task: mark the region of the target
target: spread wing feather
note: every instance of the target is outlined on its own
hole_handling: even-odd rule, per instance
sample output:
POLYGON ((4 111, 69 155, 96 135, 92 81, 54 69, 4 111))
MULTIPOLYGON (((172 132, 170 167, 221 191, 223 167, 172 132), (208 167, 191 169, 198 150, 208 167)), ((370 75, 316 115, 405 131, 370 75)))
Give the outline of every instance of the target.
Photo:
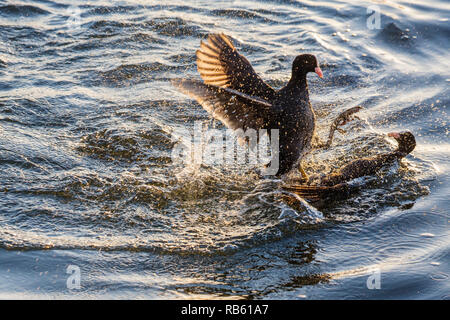
POLYGON ((271 100, 275 94, 275 90, 264 82, 256 73, 248 60, 238 52, 228 36, 223 34, 209 34, 207 42, 201 42, 200 49, 196 51, 197 59, 197 68, 202 78, 206 84, 229 88, 241 92, 250 96, 258 97, 267 100, 271 100))
POLYGON ((207 111, 216 119, 221 121, 229 128, 234 130, 241 129, 245 131, 250 128, 257 130, 265 127, 270 116, 270 112, 272 105, 268 102, 260 98, 251 96, 233 89, 221 87, 210 84, 206 84, 199 80, 173 79, 171 83, 182 92, 197 100, 203 107, 207 111))
POLYGON ((322 186, 318 185, 314 186, 302 185, 291 185, 283 186, 283 189, 294 193, 305 199, 313 201, 317 201, 321 199, 333 198, 337 199, 344 198, 348 197, 350 193, 355 191, 357 187, 354 187, 346 183, 342 183, 332 186, 322 186))

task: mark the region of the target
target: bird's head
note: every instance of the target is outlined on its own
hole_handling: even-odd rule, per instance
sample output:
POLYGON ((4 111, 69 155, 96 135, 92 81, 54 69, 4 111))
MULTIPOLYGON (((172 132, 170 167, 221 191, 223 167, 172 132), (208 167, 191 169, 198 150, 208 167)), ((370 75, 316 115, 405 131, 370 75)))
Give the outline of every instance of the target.
POLYGON ((416 145, 416 141, 414 136, 411 132, 407 131, 402 131, 404 132, 394 132, 388 133, 388 136, 393 138, 398 142, 398 146, 397 151, 402 152, 400 153, 408 154, 413 151, 416 145))
POLYGON ((311 54, 303 54, 296 57, 293 63, 293 75, 299 75, 303 74, 305 75, 310 72, 315 72, 320 78, 324 77, 321 69, 315 56, 311 54))

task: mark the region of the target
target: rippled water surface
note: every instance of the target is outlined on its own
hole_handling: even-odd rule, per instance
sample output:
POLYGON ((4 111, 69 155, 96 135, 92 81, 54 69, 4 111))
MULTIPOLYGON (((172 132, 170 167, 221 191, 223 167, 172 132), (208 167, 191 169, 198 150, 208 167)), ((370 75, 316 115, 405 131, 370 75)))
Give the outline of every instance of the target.
POLYGON ((450 142, 448 138, 450 6, 449 1, 201 1, 6 1, 0 2, 0 298, 152 298, 361 299, 448 299, 450 295, 449 171, 450 142), (328 124, 341 110, 358 105, 364 106, 360 120, 348 124, 346 135, 337 134, 332 149, 314 151, 304 160, 307 172, 327 172, 357 157, 371 155, 395 148, 394 142, 384 136, 388 131, 410 129, 416 136, 418 144, 414 152, 397 165, 380 172, 378 177, 350 199, 332 202, 318 208, 279 191, 279 179, 262 179, 246 166, 206 166, 187 168, 171 161, 171 151, 178 142, 173 131, 193 128, 195 120, 209 123, 209 116, 197 103, 175 90, 170 83, 170 78, 197 78, 195 51, 209 32, 223 32, 233 37, 237 48, 251 61, 258 73, 274 87, 282 87, 290 77, 291 63, 296 55, 307 52, 317 55, 325 77, 308 76, 311 98, 318 122, 317 134, 325 139, 328 124), (81 290, 69 290, 66 285, 68 264, 80 267, 81 290), (367 28, 368 6, 377 5, 381 12, 380 29, 367 28), (369 290, 366 282, 379 272, 381 288, 369 290))

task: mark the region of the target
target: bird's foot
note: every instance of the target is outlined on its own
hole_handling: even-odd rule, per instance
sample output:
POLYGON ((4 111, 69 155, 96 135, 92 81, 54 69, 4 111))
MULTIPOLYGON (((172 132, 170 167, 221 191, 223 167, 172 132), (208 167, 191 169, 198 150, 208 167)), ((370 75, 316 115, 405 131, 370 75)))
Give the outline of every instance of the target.
POLYGON ((361 120, 355 113, 359 112, 362 108, 361 106, 357 106, 349 109, 345 111, 338 115, 334 122, 337 130, 339 131, 343 129, 339 129, 338 127, 343 126, 349 122, 354 120, 357 119, 361 120))

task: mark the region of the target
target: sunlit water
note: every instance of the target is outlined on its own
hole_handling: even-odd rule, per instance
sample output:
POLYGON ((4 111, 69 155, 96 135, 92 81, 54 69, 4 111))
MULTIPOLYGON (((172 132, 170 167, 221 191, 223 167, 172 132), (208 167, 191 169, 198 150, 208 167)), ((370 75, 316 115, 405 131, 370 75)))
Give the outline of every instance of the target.
POLYGON ((330 1, 92 1, 0 1, 0 298, 216 298, 299 299, 384 298, 449 299, 449 171, 450 142, 448 138, 450 5, 447 1, 348 2, 330 1), (244 166, 203 166, 189 169, 171 161, 171 151, 178 141, 172 133, 178 129, 192 129, 195 121, 209 122, 209 116, 197 103, 173 89, 169 80, 176 77, 199 78, 195 64, 195 51, 209 32, 224 32, 234 38, 237 48, 252 62, 257 72, 274 87, 283 86, 290 77, 291 63, 297 54, 308 52, 318 57, 325 79, 309 76, 311 99, 318 121, 318 135, 325 140, 328 123, 342 110, 358 105, 366 107, 359 120, 347 125, 347 135, 337 134, 332 149, 313 152, 304 160, 307 172, 327 172, 357 157, 395 149, 395 144, 383 134, 390 131, 408 129, 416 135, 418 147, 398 165, 387 168, 350 199, 329 203, 317 209, 301 199, 280 191, 278 179, 260 179, 255 171, 244 166), (81 290, 69 290, 66 285, 68 264, 80 267, 81 290), (369 29, 367 7, 377 4, 381 11, 380 29, 369 29), (379 270, 381 289, 368 289, 366 281, 379 270))

